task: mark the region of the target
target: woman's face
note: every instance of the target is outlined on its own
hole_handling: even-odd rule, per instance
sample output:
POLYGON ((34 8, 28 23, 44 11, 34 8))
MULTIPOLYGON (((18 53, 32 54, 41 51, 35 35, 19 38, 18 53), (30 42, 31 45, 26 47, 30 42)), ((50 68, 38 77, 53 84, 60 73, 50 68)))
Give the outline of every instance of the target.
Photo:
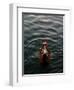
POLYGON ((48 45, 44 45, 44 48, 48 47, 46 46, 48 45))
POLYGON ((43 42, 43 46, 45 49, 48 45, 48 43, 47 42, 43 42))

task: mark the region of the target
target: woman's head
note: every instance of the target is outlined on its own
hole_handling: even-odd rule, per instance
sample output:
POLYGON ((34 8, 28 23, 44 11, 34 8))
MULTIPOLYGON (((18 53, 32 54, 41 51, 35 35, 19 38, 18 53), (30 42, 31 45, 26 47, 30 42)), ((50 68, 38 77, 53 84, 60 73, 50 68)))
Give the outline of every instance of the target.
POLYGON ((43 47, 47 47, 48 45, 47 41, 46 40, 42 42, 44 43, 42 43, 43 47))

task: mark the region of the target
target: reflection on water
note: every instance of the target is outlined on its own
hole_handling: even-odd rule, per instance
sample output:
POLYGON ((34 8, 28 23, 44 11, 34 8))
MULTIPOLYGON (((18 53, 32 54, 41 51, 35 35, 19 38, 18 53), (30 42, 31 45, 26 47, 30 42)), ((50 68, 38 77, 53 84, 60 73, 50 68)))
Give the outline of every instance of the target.
POLYGON ((27 13, 23 13, 22 16, 22 22, 23 26, 22 24, 23 40, 23 51, 24 67, 24 74, 37 74, 41 73, 39 74, 44 73, 59 73, 63 72, 63 15, 53 15, 49 14, 47 15, 43 14, 27 13), (44 40, 46 39, 48 42, 48 47, 50 48, 51 52, 51 62, 48 66, 44 68, 40 65, 39 60, 39 48, 41 47, 43 39, 44 40))

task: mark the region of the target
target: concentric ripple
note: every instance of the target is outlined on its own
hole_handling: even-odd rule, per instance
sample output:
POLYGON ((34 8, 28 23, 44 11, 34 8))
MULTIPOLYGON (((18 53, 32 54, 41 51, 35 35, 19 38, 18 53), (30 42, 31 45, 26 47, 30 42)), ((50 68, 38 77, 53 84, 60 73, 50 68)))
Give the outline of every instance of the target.
POLYGON ((24 43, 23 47, 24 51, 23 49, 24 57, 23 55, 24 59, 24 74, 32 74, 47 73, 59 73, 63 72, 63 15, 59 15, 55 14, 57 15, 51 14, 53 15, 49 14, 43 14, 27 13, 23 13, 22 16, 22 22, 23 26, 22 24, 23 40, 23 45, 24 43), (47 40, 48 42, 48 46, 51 51, 51 62, 48 66, 47 68, 43 69, 42 68, 39 63, 39 49, 42 45, 42 41, 44 40, 47 40))

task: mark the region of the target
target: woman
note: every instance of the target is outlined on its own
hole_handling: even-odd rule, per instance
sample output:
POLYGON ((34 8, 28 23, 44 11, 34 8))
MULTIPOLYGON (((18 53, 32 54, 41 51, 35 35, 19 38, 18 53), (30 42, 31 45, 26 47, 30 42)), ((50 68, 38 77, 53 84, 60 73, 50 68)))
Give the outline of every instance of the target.
POLYGON ((42 48, 40 48, 40 64, 41 64, 45 66, 49 64, 50 62, 50 50, 48 49, 48 45, 47 41, 44 41, 42 44, 42 48))

